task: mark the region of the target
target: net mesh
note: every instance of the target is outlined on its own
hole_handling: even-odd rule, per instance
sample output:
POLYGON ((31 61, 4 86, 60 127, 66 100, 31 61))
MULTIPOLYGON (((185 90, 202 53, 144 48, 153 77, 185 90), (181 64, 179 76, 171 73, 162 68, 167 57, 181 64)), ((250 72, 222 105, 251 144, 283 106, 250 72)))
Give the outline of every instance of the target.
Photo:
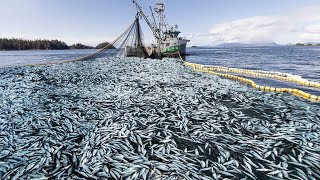
POLYGON ((111 43, 108 44, 97 52, 91 54, 81 58, 81 60, 87 60, 99 58, 104 58, 112 56, 119 57, 141 57, 145 58, 149 56, 149 55, 146 51, 146 49, 144 43, 143 34, 138 15, 135 20, 124 33, 123 33, 111 43))

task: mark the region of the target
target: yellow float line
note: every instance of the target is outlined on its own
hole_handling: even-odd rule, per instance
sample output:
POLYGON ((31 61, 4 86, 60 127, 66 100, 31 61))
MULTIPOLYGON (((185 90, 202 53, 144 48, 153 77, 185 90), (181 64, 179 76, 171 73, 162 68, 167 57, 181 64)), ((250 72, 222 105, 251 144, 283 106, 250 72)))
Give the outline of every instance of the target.
POLYGON ((286 73, 276 72, 270 71, 256 70, 242 69, 236 68, 232 68, 220 66, 205 66, 207 67, 221 69, 223 70, 238 71, 250 72, 255 73, 270 74, 275 74, 280 76, 289 77, 289 76, 291 77, 295 76, 294 75, 286 73))
POLYGON ((165 53, 165 55, 170 57, 171 55, 173 58, 174 55, 178 55, 180 60, 183 62, 184 62, 184 61, 179 51, 172 53, 165 53))
POLYGON ((209 70, 213 71, 226 72, 230 72, 240 74, 246 74, 251 76, 262 77, 266 77, 281 80, 298 84, 309 87, 319 88, 320 90, 320 83, 307 80, 302 78, 298 78, 294 76, 290 76, 287 74, 283 74, 275 72, 259 71, 251 70, 239 69, 235 68, 219 67, 208 67, 209 70))
POLYGON ((222 77, 230 79, 232 79, 248 84, 257 89, 264 91, 271 92, 284 93, 288 93, 301 98, 307 99, 307 100, 320 102, 320 96, 318 96, 310 94, 298 89, 288 88, 278 88, 266 86, 262 86, 257 84, 252 80, 245 78, 233 75, 216 72, 211 69, 204 67, 203 65, 185 62, 184 64, 193 68, 195 71, 208 73, 216 75, 222 77))

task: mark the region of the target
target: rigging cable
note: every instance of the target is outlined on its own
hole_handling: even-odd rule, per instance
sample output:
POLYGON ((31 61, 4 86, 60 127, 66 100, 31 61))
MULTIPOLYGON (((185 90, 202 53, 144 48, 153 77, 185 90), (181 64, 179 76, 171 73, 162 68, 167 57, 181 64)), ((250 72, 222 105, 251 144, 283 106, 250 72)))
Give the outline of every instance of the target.
POLYGON ((109 49, 113 47, 113 46, 118 40, 123 38, 134 26, 136 22, 135 20, 123 33, 116 38, 113 42, 106 45, 106 46, 99 50, 93 53, 79 58, 68 60, 57 62, 50 62, 38 64, 33 64, 23 65, 26 66, 30 66, 28 67, 37 66, 42 66, 56 64, 60 64, 72 62, 78 61, 89 60, 87 59, 98 58, 100 56, 109 49))

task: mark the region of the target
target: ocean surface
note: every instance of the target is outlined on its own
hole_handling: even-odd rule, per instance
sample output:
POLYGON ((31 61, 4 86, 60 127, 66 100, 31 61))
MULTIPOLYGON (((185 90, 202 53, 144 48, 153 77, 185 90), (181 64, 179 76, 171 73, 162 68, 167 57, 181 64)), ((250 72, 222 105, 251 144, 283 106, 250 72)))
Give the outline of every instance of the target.
MULTIPOLYGON (((251 69, 256 70, 275 71, 284 73, 288 73, 300 76, 306 79, 313 81, 320 82, 320 47, 295 47, 283 46, 281 47, 263 47, 241 48, 225 48, 189 49, 188 53, 191 55, 186 58, 187 61, 200 64, 222 66, 237 68, 251 69)), ((259 84, 275 87, 286 87, 297 88, 316 95, 320 95, 319 90, 314 88, 308 88, 288 82, 282 82, 277 80, 261 78, 255 78, 249 77, 254 80, 259 84)))
MULTIPOLYGON (((209 74, 195 72, 177 60, 144 60, 137 58, 105 58, 44 66, 25 67, 21 65, 51 62, 58 62, 77 58, 93 52, 93 50, 74 50, 72 51, 38 51, 0 52, 0 93, 0 179, 124 179, 202 179, 266 179, 320 179, 320 137, 320 103, 313 102, 283 93, 268 93, 256 90, 236 81, 225 79, 209 74)), ((191 62, 241 68, 269 70, 297 74, 310 80, 319 81, 319 51, 315 48, 282 48, 202 49, 190 49, 186 60, 191 62)), ((296 86, 291 84, 264 79, 256 79, 261 84, 272 84, 276 86, 296 86)), ((113 55, 112 50, 106 55, 113 55)))
MULTIPOLYGON (((237 68, 242 68, 258 70, 274 71, 298 75, 309 80, 320 82, 320 47, 288 47, 284 46, 282 47, 230 48, 209 48, 207 49, 189 48, 188 51, 189 56, 186 57, 186 61, 202 64, 223 66, 237 68)), ((0 67, 13 66, 18 66, 30 64, 37 64, 49 62, 57 62, 77 58, 94 52, 97 50, 56 50, 40 51, 34 50, 36 51, 0 51, 0 67)), ((289 87, 298 88, 317 95, 320 95, 319 90, 311 88, 307 88, 291 83, 269 79, 251 78, 255 80, 258 84, 276 87, 289 87)), ((110 56, 114 53, 111 49, 110 56)))
POLYGON ((71 59, 73 59, 87 55, 96 51, 97 50, 29 50, 27 51, 0 51, 0 67, 13 66, 19 66, 33 64, 40 64, 48 62, 56 62, 63 61, 71 59))

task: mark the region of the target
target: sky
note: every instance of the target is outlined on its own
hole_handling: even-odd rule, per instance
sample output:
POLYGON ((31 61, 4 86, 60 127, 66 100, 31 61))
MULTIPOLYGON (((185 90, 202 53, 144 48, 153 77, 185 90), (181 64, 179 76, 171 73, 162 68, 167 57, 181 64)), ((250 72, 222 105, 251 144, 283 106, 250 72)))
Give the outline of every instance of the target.
MULTIPOLYGON (((272 42, 283 44, 302 42, 320 42, 320 0, 163 0, 166 5, 166 13, 169 24, 173 26, 178 24, 183 36, 191 40, 190 45, 216 45, 222 43, 249 43, 272 42)), ((88 45, 96 45, 101 42, 112 41, 120 34, 134 21, 136 10, 131 0, 0 0, 0 37, 12 38, 37 39, 58 39, 66 42, 70 45, 74 43, 82 43, 88 45)), ((155 4, 156 0, 137 0, 145 10, 149 12, 148 6, 155 4)), ((152 37, 151 32, 144 23, 144 32, 147 43, 151 42, 152 37)))

